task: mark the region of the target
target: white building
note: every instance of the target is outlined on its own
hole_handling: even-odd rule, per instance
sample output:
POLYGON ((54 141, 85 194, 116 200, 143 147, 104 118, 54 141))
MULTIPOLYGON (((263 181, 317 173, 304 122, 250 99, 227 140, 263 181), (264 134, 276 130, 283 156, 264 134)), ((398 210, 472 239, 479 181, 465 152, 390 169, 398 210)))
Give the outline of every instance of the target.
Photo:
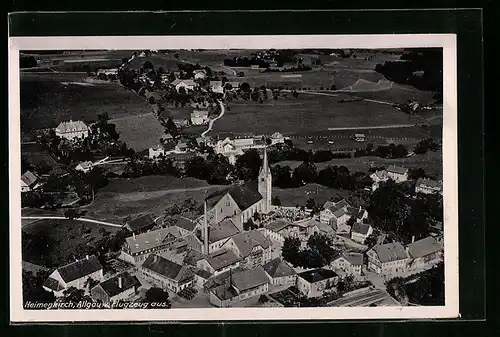
POLYGON ((297 274, 293 268, 285 261, 281 258, 275 258, 264 265, 263 268, 267 275, 269 279, 270 284, 274 286, 282 286, 286 285, 293 286, 296 284, 297 274))
POLYGON ((21 192, 28 192, 35 189, 40 186, 39 181, 39 177, 35 174, 32 172, 28 170, 23 174, 21 176, 21 192))
POLYGON ((90 129, 84 122, 80 121, 74 121, 70 120, 66 122, 62 122, 55 128, 55 132, 57 136, 65 139, 72 140, 76 138, 83 139, 89 136, 90 129))
POLYGON ((194 125, 205 125, 209 123, 209 115, 208 110, 193 110, 193 112, 191 114, 191 124, 194 125))
POLYGON ((443 260, 443 245, 431 236, 424 238, 413 242, 406 247, 406 251, 410 259, 408 265, 408 269, 413 270, 418 270, 426 268, 435 264, 443 260))
POLYGON ((331 202, 329 201, 324 204, 323 209, 320 213, 320 222, 331 225, 335 229, 337 234, 350 234, 351 230, 350 226, 347 223, 349 219, 354 218, 356 223, 362 223, 362 221, 368 218, 368 212, 360 206, 358 208, 350 206, 345 200, 342 200, 338 202, 331 202))
POLYGON ((221 81, 210 81, 210 87, 212 91, 212 92, 217 93, 221 93, 221 95, 224 91, 223 82, 221 81))
POLYGON ((131 236, 126 238, 119 257, 121 259, 132 264, 139 264, 146 260, 150 254, 155 252, 160 253, 167 250, 172 245, 175 243, 180 234, 178 229, 174 227, 168 227, 166 228, 162 228, 146 232, 138 235, 134 234, 131 236))
POLYGON ((362 272, 363 259, 363 255, 359 253, 343 253, 336 256, 332 261, 330 265, 330 269, 331 268, 338 271, 348 275, 360 276, 362 272))
POLYGON ((101 282, 103 279, 103 268, 95 255, 89 256, 88 255, 82 259, 58 268, 52 272, 44 283, 43 287, 46 291, 53 292, 55 296, 62 296, 65 289, 72 287, 85 290, 88 285, 87 283, 90 278, 96 281, 101 282))
POLYGON ((240 266, 251 268, 264 265, 271 260, 271 256, 272 242, 259 231, 255 230, 241 232, 233 236, 220 248, 230 250, 240 259, 240 266))
POLYGON ((371 225, 362 223, 356 223, 358 222, 354 223, 351 229, 351 239, 356 242, 363 244, 367 238, 369 236, 373 233, 373 229, 371 225))
POLYGON ((166 290, 176 293, 185 288, 193 287, 195 283, 193 272, 186 266, 180 265, 163 257, 156 254, 151 254, 144 262, 141 267, 142 277, 149 283, 166 290))
POLYGON ((175 88, 178 92, 180 89, 180 88, 184 88, 186 91, 190 90, 194 90, 198 85, 195 81, 186 79, 187 80, 176 79, 171 83, 175 88))
POLYGON ((93 167, 93 163, 90 161, 83 161, 85 162, 80 162, 75 168, 76 171, 80 171, 85 173, 90 171, 93 167))
POLYGON ((372 191, 374 191, 379 187, 381 182, 385 182, 389 180, 390 179, 388 174, 386 170, 380 170, 371 174, 370 177, 372 180, 373 181, 372 186, 372 191))
POLYGON ((433 180, 429 178, 420 178, 416 180, 415 189, 415 193, 432 194, 438 193, 442 194, 442 182, 433 180))
POLYGON ((388 278, 392 277, 396 274, 407 270, 407 264, 410 259, 407 252, 399 242, 389 243, 375 246, 367 252, 368 264, 368 269, 373 271, 388 278))
POLYGON ((99 284, 90 290, 90 294, 93 300, 99 301, 105 305, 122 300, 127 300, 137 294, 137 290, 141 285, 137 278, 127 272, 123 272, 99 284))
POLYGON ((214 275, 217 275, 236 268, 240 266, 240 258, 233 253, 232 251, 228 250, 219 250, 206 255, 196 263, 196 267, 200 269, 204 270, 214 275))
POLYGON ((331 270, 322 268, 321 268, 299 273, 297 276, 297 287, 301 293, 308 297, 317 297, 322 296, 323 293, 336 285, 339 279, 338 274, 331 270))
POLYGON ((387 168, 387 173, 390 179, 394 180, 397 184, 398 183, 404 182, 408 180, 408 169, 406 168, 392 165, 387 168))

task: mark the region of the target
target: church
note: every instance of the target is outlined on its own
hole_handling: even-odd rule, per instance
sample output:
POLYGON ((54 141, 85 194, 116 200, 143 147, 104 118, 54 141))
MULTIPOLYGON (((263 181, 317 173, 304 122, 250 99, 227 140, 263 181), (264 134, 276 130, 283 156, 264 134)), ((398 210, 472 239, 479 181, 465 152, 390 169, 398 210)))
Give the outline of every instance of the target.
POLYGON ((244 184, 232 186, 230 188, 214 193, 206 198, 207 208, 207 222, 208 226, 217 224, 229 218, 239 230, 243 231, 243 224, 254 216, 255 213, 267 214, 271 211, 272 177, 268 162, 266 149, 264 147, 264 152, 262 165, 260 169, 257 182, 248 182, 244 184))

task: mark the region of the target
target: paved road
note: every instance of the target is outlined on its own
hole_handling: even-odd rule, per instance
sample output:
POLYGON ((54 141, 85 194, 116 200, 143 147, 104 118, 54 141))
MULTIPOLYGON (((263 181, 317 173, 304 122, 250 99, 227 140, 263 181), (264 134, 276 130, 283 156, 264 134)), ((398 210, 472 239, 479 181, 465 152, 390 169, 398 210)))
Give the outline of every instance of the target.
POLYGON ((222 64, 221 63, 221 67, 222 67, 232 72, 232 75, 236 76, 237 74, 237 72, 233 69, 222 64))
MULTIPOLYGON (((67 220, 69 219, 63 216, 27 216, 25 217, 21 217, 21 219, 38 220, 63 220, 63 219, 67 220)), ((116 224, 85 218, 78 218, 74 220, 77 220, 85 222, 94 223, 106 226, 120 228, 123 226, 120 224, 116 224)))
POLYGON ((225 108, 223 104, 219 99, 218 102, 221 108, 221 113, 215 118, 210 120, 207 130, 202 133, 201 136, 201 137, 205 138, 207 133, 208 133, 212 130, 214 122, 222 117, 224 117, 223 116, 225 112, 225 108))

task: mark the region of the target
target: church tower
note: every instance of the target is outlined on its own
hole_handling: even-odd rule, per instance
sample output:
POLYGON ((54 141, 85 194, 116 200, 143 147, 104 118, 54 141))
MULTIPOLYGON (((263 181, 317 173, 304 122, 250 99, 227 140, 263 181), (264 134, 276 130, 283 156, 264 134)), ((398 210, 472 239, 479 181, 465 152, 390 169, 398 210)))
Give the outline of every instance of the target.
POLYGON ((258 192, 262 195, 263 199, 263 207, 262 212, 266 214, 271 211, 272 178, 271 171, 268 164, 267 153, 267 149, 265 146, 264 151, 264 155, 262 165, 259 172, 258 181, 258 192))

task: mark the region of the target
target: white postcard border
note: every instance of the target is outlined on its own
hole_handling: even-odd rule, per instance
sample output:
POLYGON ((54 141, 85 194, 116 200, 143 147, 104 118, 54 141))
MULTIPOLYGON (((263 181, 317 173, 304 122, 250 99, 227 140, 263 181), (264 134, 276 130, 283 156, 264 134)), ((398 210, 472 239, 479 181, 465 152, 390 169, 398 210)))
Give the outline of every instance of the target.
POLYGON ((456 34, 385 34, 381 35, 295 35, 215 36, 113 36, 91 37, 9 37, 9 139, 10 281, 10 316, 12 322, 103 322, 126 321, 146 322, 161 321, 246 321, 301 320, 402 319, 454 318, 459 316, 458 256, 458 178, 457 73, 456 34), (19 50, 53 50, 114 49, 131 50, 154 49, 258 49, 355 48, 386 49, 419 47, 442 47, 444 84, 443 99, 443 177, 444 223, 445 289, 445 305, 432 307, 374 307, 352 308, 337 307, 319 308, 207 308, 185 309, 112 309, 90 310, 24 310, 22 303, 22 285, 20 181, 20 90, 19 50))

